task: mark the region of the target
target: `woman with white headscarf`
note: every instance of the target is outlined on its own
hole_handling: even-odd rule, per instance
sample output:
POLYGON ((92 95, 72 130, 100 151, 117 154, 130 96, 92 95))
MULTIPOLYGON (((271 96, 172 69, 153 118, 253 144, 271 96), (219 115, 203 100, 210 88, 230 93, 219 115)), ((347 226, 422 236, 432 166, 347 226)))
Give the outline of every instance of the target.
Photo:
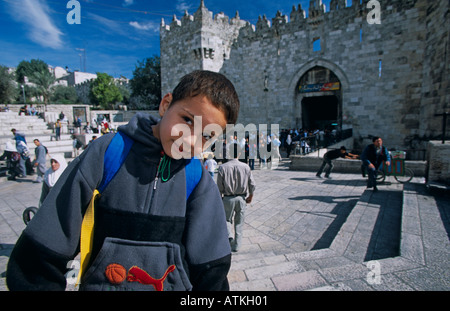
POLYGON ((57 154, 51 156, 51 167, 45 172, 44 179, 39 205, 40 206, 50 191, 56 183, 66 168, 67 167, 67 163, 63 155, 57 154))

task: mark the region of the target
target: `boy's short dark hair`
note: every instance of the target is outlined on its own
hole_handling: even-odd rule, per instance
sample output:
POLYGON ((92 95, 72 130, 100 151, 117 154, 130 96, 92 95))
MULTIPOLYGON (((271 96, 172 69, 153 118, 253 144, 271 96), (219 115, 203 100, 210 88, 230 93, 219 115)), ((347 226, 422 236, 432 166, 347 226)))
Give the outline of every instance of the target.
POLYGON ((216 107, 225 113, 225 115, 228 124, 235 124, 237 120, 240 106, 239 98, 232 83, 222 74, 208 71, 197 70, 183 77, 173 91, 172 95, 173 97, 172 103, 188 97, 194 97, 198 95, 205 95, 212 103, 216 107))
POLYGON ((375 136, 372 138, 372 142, 374 142, 378 140, 379 139, 381 138, 377 136, 375 136))
POLYGON ((346 151, 346 147, 345 146, 341 146, 340 149, 341 150, 342 150, 346 151))

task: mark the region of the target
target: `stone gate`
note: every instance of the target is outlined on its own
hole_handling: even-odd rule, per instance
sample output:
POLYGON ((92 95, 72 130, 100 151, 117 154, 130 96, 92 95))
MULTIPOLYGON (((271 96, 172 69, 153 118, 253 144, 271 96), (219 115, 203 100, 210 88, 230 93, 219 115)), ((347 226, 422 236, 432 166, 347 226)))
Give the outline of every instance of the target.
POLYGON ((175 15, 170 24, 162 20, 160 32, 161 48, 162 93, 170 92, 182 76, 196 69, 209 70, 224 73, 235 85, 241 101, 241 109, 238 122, 245 124, 279 124, 281 128, 321 128, 326 127, 342 129, 353 128, 356 147, 361 147, 370 141, 371 136, 381 136, 388 147, 405 150, 412 159, 423 157, 427 142, 440 136, 441 122, 433 115, 449 109, 450 90, 449 85, 449 2, 445 0, 380 0, 380 24, 369 23, 367 18, 372 9, 367 0, 354 1, 348 7, 345 0, 332 0, 328 11, 320 0, 312 0, 308 9, 308 17, 301 5, 293 6, 289 17, 279 12, 270 20, 265 16, 260 16, 256 25, 240 19, 238 11, 232 19, 222 13, 213 15, 202 0, 198 9, 192 16, 187 11, 180 21, 175 15))

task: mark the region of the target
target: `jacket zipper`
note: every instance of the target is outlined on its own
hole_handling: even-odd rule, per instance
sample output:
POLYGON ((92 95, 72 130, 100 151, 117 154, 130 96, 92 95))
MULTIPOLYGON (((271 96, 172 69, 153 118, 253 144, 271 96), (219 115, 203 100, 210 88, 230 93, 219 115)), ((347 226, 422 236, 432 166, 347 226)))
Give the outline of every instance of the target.
POLYGON ((162 160, 162 158, 161 158, 157 169, 156 176, 155 175, 153 190, 156 190, 157 184, 157 182, 159 178, 159 165, 161 164, 162 160))
POLYGON ((150 208, 152 207, 152 203, 154 198, 157 187, 157 183, 159 178, 159 168, 161 164, 163 157, 163 155, 161 155, 159 163, 157 167, 157 170, 156 175, 154 180, 153 191, 151 197, 150 204, 150 208))

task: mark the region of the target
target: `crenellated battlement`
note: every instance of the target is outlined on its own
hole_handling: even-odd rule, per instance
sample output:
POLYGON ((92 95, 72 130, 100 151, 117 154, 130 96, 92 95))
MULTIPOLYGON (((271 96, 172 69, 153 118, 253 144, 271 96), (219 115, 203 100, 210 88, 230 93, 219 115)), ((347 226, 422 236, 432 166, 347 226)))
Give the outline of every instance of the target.
POLYGON ((243 26, 246 22, 241 20, 237 11, 235 17, 231 18, 231 19, 222 12, 219 13, 214 16, 213 13, 206 8, 203 0, 201 0, 200 6, 196 12, 191 16, 186 10, 183 17, 179 21, 175 15, 174 15, 170 24, 166 24, 164 18, 162 19, 161 24, 161 33, 164 34, 164 32, 183 31, 188 31, 195 30, 195 28, 218 26, 219 27, 235 28, 238 29, 243 26))
MULTIPOLYGON (((344 20, 352 20, 356 18, 366 17, 372 8, 369 4, 370 0, 353 0, 351 5, 347 7, 347 0, 331 0, 329 11, 321 0, 310 0, 310 2, 308 10, 303 9, 301 5, 293 6, 289 16, 283 15, 279 10, 271 20, 264 15, 259 17, 256 26, 247 21, 240 19, 239 12, 231 19, 222 12, 215 15, 205 7, 204 0, 201 0, 200 6, 192 16, 186 11, 180 20, 174 15, 171 23, 167 23, 163 18, 161 22, 161 35, 165 36, 171 33, 176 33, 193 31, 207 27, 217 27, 238 30, 242 28, 247 28, 244 33, 250 34, 249 30, 253 30, 256 35, 276 27, 278 32, 280 27, 302 29, 302 27, 316 26, 326 23, 325 27, 333 27, 336 23, 340 23, 344 20)), ((384 13, 395 12, 399 9, 403 9, 414 6, 417 0, 387 0, 383 1, 378 1, 384 13)))

